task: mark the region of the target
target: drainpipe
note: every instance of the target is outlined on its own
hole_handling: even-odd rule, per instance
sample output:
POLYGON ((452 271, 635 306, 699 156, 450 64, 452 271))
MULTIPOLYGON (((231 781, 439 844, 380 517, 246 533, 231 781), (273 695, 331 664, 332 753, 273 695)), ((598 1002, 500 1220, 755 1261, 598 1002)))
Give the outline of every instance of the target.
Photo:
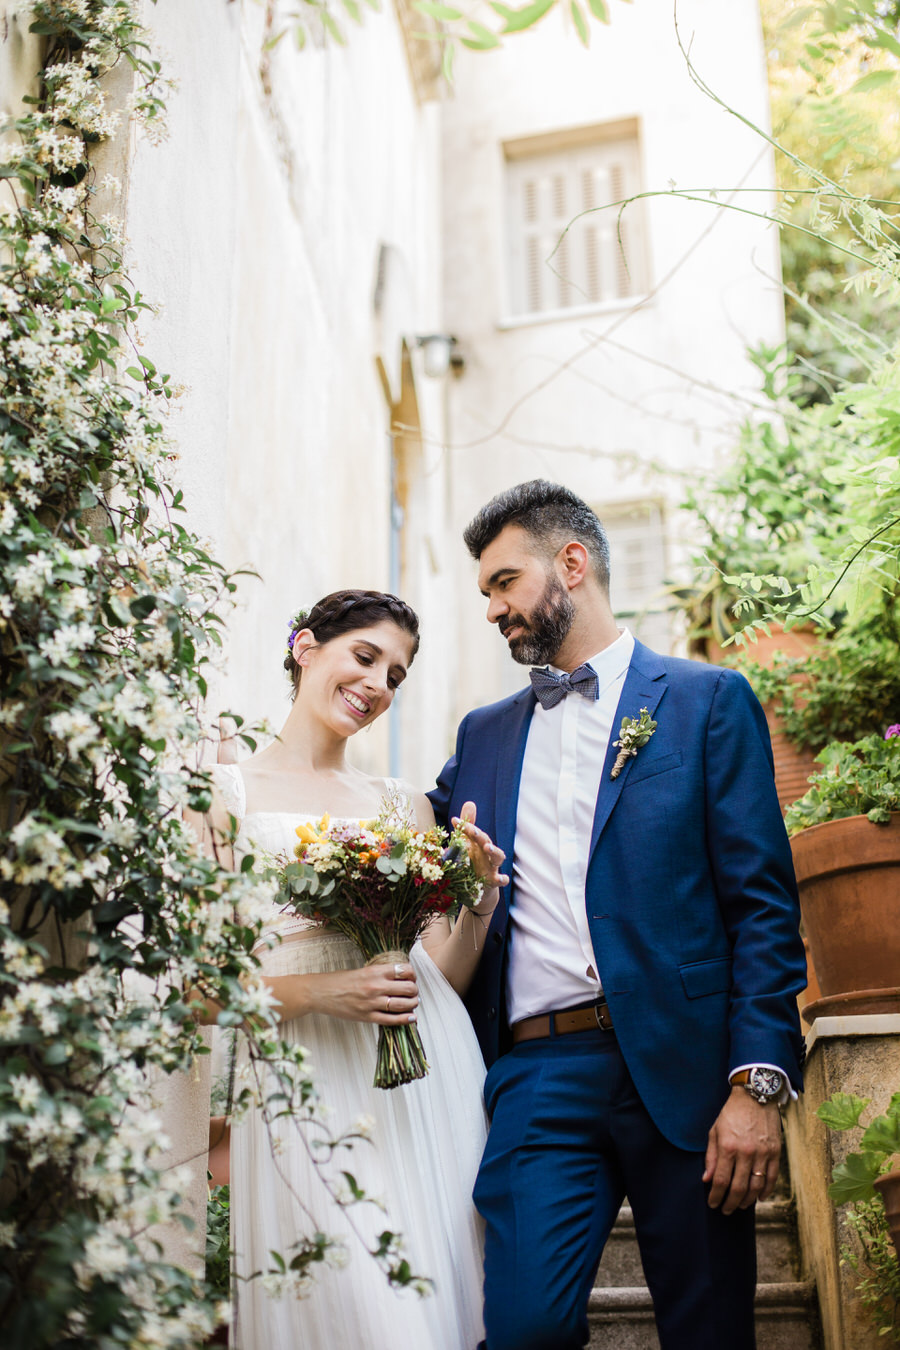
MULTIPOLYGON (((388 432, 390 472, 389 588, 394 595, 399 594, 401 579, 401 564, 402 532, 404 521, 404 512, 398 497, 397 470, 395 440, 392 433, 388 432)), ((395 697, 389 712, 389 777, 400 777, 401 749, 401 730, 400 709, 402 687, 395 697)))

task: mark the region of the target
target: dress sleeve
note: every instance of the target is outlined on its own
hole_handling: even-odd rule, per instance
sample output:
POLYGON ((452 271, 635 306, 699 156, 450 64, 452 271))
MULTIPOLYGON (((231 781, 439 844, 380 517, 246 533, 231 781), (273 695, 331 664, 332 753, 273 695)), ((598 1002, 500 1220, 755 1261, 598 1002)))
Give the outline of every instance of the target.
POLYGON ((238 766, 233 764, 214 764, 211 768, 212 777, 226 810, 239 821, 246 815, 246 794, 242 775, 238 766))

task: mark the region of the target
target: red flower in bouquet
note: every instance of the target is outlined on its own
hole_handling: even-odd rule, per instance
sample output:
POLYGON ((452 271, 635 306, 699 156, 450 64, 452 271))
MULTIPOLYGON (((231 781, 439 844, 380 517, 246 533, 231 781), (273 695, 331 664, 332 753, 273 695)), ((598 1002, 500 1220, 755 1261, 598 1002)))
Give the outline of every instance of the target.
MULTIPOLYGON (((376 820, 332 825, 327 815, 316 825, 299 825, 295 860, 281 860, 275 871, 285 900, 295 911, 351 938, 368 962, 407 961, 413 944, 436 915, 456 913, 462 906, 473 907, 481 898, 481 883, 469 861, 464 832, 459 828, 449 835, 436 826, 426 831, 417 830, 399 814, 396 804, 389 801, 376 820)), ((380 1026, 374 1086, 389 1089, 425 1076, 428 1066, 418 1029, 413 1023, 405 1026, 380 1026)))

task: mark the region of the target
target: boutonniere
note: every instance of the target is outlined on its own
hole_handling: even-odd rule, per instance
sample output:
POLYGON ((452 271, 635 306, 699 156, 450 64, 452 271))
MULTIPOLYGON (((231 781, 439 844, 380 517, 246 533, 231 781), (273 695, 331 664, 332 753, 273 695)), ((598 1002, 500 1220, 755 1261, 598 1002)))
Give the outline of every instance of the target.
POLYGON ((657 728, 657 722, 650 717, 647 708, 642 708, 639 718, 623 717, 620 730, 620 739, 614 742, 614 747, 619 747, 619 751, 611 772, 611 778, 616 779, 629 758, 637 755, 639 749, 647 743, 657 728))

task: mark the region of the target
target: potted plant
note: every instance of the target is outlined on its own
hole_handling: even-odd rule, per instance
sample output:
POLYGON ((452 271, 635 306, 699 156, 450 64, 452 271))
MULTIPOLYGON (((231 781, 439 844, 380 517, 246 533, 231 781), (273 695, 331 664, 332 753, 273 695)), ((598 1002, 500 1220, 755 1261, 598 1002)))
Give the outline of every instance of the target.
MULTIPOLYGON (((833 1169, 829 1194, 837 1207, 848 1203, 850 1225, 860 1239, 863 1251, 862 1261, 869 1271, 856 1290, 872 1314, 881 1333, 900 1343, 900 1091, 892 1095, 886 1111, 870 1120, 859 1141, 858 1149, 851 1151, 833 1169)), ((843 1093, 836 1093, 819 1107, 817 1115, 829 1129, 840 1132, 858 1127, 870 1099, 843 1093)), ((859 1254, 844 1247, 841 1254, 857 1271, 860 1266, 859 1254)))
POLYGON ((889 727, 885 735, 870 735, 852 743, 835 742, 825 747, 817 757, 823 769, 812 777, 810 789, 786 814, 799 890, 805 930, 822 995, 802 1011, 810 1024, 819 1015, 900 1012, 900 724, 889 727))

